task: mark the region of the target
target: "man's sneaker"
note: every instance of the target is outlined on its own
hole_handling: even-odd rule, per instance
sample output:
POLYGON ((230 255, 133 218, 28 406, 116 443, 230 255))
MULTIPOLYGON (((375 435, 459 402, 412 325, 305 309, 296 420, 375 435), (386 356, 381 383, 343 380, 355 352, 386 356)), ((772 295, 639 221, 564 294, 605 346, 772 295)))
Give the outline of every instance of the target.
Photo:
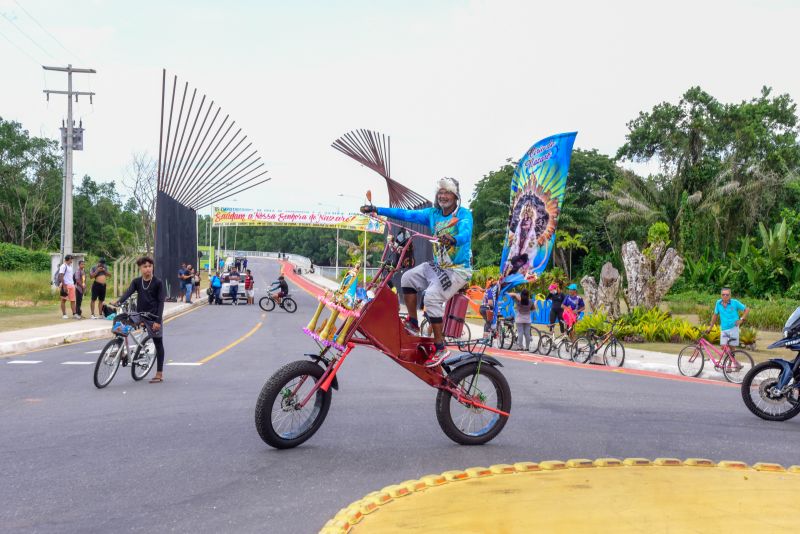
POLYGON ((67 320, 65 319, 69 319, 69 316, 65 314, 63 316, 62 314, 62 319, 67 320))
POLYGON ((404 326, 406 331, 410 334, 416 336, 420 336, 420 329, 418 325, 414 325, 410 320, 406 319, 404 322, 404 326))
POLYGON ((438 351, 430 358, 424 363, 424 367, 435 367, 439 365, 451 355, 450 351, 445 348, 438 351))
POLYGON ((91 320, 95 320, 99 318, 98 317, 94 315, 91 315, 90 318, 91 320))
POLYGON ((82 316, 78 314, 74 314, 73 317, 73 318, 78 320, 82 319, 82 316))

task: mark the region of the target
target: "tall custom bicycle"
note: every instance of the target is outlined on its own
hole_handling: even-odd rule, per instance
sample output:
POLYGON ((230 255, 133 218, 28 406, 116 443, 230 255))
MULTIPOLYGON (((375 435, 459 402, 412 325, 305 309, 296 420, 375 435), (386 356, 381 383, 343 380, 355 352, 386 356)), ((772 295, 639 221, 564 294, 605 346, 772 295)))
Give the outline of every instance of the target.
MULTIPOLYGON (((487 342, 483 340, 456 343, 461 353, 452 356, 435 368, 424 367, 424 363, 435 350, 432 338, 408 334, 401 321, 397 296, 387 284, 402 265, 413 239, 434 239, 405 228, 406 239, 388 237, 378 271, 363 293, 366 297, 356 302, 352 309, 343 308, 337 295, 322 298, 318 309, 305 331, 318 341, 320 352, 305 355, 311 359, 291 362, 278 369, 264 384, 256 402, 255 425, 261 439, 272 447, 283 449, 294 447, 308 440, 323 424, 331 404, 332 392, 338 389, 337 373, 355 345, 371 346, 437 390, 435 408, 438 422, 445 434, 459 444, 483 444, 497 436, 503 428, 510 414, 511 396, 509 385, 499 368, 503 365, 493 357, 484 354, 487 342), (317 327, 323 305, 331 311, 330 317, 317 327), (342 324, 336 321, 339 316, 347 317, 342 324)), ((339 297, 347 290, 348 276, 340 285, 339 297)))

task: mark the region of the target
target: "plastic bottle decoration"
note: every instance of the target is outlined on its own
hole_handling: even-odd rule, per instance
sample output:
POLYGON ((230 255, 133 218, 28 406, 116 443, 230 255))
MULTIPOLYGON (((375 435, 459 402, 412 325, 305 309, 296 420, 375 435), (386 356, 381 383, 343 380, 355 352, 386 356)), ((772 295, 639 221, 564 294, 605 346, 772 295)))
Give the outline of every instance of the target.
POLYGON ((326 292, 324 296, 319 297, 320 302, 314 315, 308 325, 302 331, 325 346, 331 346, 339 350, 344 350, 345 346, 337 341, 345 339, 354 321, 358 317, 362 301, 357 298, 357 288, 358 276, 362 262, 358 262, 350 268, 337 289, 332 292, 326 292), (318 324, 323 308, 327 308, 331 310, 329 317, 318 324), (337 328, 337 320, 340 317, 346 318, 341 328, 337 328))

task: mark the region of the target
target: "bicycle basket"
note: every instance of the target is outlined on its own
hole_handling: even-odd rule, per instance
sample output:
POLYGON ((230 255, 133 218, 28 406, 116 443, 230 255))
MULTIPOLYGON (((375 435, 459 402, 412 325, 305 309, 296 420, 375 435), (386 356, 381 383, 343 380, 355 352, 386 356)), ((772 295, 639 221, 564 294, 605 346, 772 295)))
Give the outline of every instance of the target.
POLYGON ((116 321, 112 328, 112 332, 120 335, 127 336, 133 328, 131 325, 124 323, 120 321, 116 321))

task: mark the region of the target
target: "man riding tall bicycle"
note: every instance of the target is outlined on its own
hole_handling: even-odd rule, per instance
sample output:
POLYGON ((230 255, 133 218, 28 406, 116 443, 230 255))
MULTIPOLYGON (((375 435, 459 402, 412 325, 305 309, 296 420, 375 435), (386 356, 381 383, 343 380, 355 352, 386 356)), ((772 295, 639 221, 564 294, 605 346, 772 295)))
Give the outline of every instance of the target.
POLYGON ((443 320, 445 303, 470 281, 472 275, 471 262, 471 243, 473 220, 470 210, 460 205, 459 181, 445 177, 438 180, 436 198, 433 207, 419 210, 411 210, 396 208, 380 208, 370 205, 361 206, 361 213, 374 213, 403 221, 427 226, 438 241, 434 249, 434 260, 417 266, 405 272, 400 280, 408 315, 405 325, 406 330, 413 335, 420 336, 417 314, 417 293, 425 291, 425 313, 432 328, 436 351, 424 364, 428 367, 434 367, 441 364, 450 354, 445 345, 443 333, 443 320))

